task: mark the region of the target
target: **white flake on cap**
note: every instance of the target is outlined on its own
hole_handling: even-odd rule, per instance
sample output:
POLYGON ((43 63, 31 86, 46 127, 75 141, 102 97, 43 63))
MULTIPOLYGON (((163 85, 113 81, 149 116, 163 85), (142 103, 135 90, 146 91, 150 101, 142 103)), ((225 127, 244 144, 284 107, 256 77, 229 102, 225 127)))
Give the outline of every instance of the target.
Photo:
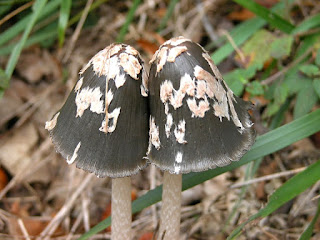
POLYGON ((142 74, 142 84, 140 86, 141 95, 145 97, 149 96, 148 95, 148 76, 145 70, 144 69, 143 67, 142 69, 143 73, 142 74))
POLYGON ((234 99, 232 91, 231 90, 227 92, 229 107, 230 107, 231 115, 233 121, 236 126, 240 128, 239 131, 241 134, 244 129, 244 128, 241 122, 238 117, 237 113, 234 107, 233 102, 232 100, 234 99))
POLYGON ((104 111, 103 100, 101 100, 102 94, 99 87, 92 89, 88 87, 87 87, 78 92, 77 93, 77 97, 76 95, 75 101, 77 108, 76 117, 82 117, 83 114, 86 109, 90 107, 90 111, 94 112, 98 114, 103 113, 104 111))
POLYGON ((222 76, 220 72, 209 55, 205 52, 203 53, 202 54, 202 55, 208 63, 210 67, 214 74, 217 78, 222 80, 222 76))
POLYGON ((191 42, 191 40, 186 38, 182 36, 178 36, 180 37, 176 37, 169 40, 164 43, 163 45, 168 45, 177 46, 185 42, 191 42))
POLYGON ((229 111, 230 109, 231 117, 235 125, 239 128, 239 131, 241 134, 244 128, 240 120, 234 107, 233 101, 236 102, 232 90, 225 85, 227 89, 226 91, 222 84, 223 80, 221 75, 219 71, 207 53, 203 53, 202 55, 207 61, 209 65, 215 76, 215 77, 211 74, 197 65, 194 69, 194 73, 195 77, 199 80, 205 80, 207 84, 208 88, 206 92, 208 96, 212 98, 211 95, 216 98, 217 102, 213 104, 214 113, 222 122, 222 118, 225 117, 230 121, 230 116, 229 111))
POLYGON ((45 125, 45 129, 49 131, 51 131, 56 125, 58 117, 60 114, 60 112, 59 112, 57 113, 56 113, 52 119, 52 120, 46 122, 45 125))
POLYGON ((185 75, 181 77, 180 81, 180 85, 179 89, 182 93, 186 93, 190 96, 194 96, 195 89, 196 87, 194 81, 189 74, 185 73, 185 75))
POLYGON ((83 81, 83 77, 81 77, 75 86, 74 90, 76 93, 79 89, 80 91, 81 86, 82 88, 83 81))
POLYGON ((200 100, 198 104, 197 105, 197 100, 196 102, 195 98, 190 98, 188 99, 187 100, 187 104, 192 114, 192 117, 198 117, 203 118, 205 116, 205 112, 209 110, 210 110, 209 103, 206 97, 204 100, 200 100))
POLYGON ((176 156, 175 157, 175 162, 177 163, 181 163, 182 161, 183 156, 182 152, 177 152, 176 156))
POLYGON ((156 73, 160 72, 165 64, 167 59, 167 53, 168 55, 167 51, 169 49, 166 47, 162 47, 158 53, 157 56, 158 63, 157 64, 157 69, 156 73))
POLYGON ((119 115, 120 115, 121 108, 119 107, 117 108, 116 108, 110 113, 108 113, 108 123, 106 120, 106 116, 104 119, 102 123, 100 129, 99 127, 99 131, 107 133, 106 132, 106 124, 109 124, 109 119, 113 119, 112 124, 111 126, 108 126, 107 131, 110 133, 114 132, 116 128, 119 115))
POLYGON ((150 140, 149 140, 156 149, 159 150, 160 148, 160 146, 161 142, 160 144, 159 132, 159 128, 156 124, 155 122, 155 118, 151 116, 150 117, 150 127, 149 136, 150 140))
POLYGON ((174 47, 170 49, 169 50, 168 56, 167 57, 167 61, 170 62, 175 62, 176 57, 177 57, 182 53, 186 51, 187 51, 187 47, 185 46, 177 46, 179 47, 174 47))
POLYGON ((125 75, 123 74, 119 75, 121 74, 117 75, 114 81, 115 81, 115 84, 116 88, 119 88, 124 85, 124 84, 126 80, 125 75))
POLYGON ((198 80, 197 83, 197 87, 196 98, 200 99, 204 99, 206 95, 207 91, 207 86, 206 81, 202 80, 198 80))
POLYGON ((167 104, 168 101, 172 105, 174 109, 176 109, 182 106, 184 97, 185 97, 187 93, 189 96, 194 96, 195 86, 195 84, 190 75, 186 74, 180 79, 180 86, 178 90, 174 89, 171 81, 170 80, 166 80, 161 84, 160 89, 160 98, 163 103, 164 103, 166 108, 168 108, 166 104, 167 104))
POLYGON ((139 61, 135 56, 127 54, 128 53, 121 53, 119 56, 120 60, 120 64, 126 73, 132 77, 134 79, 138 80, 138 75, 140 72, 142 68, 139 61))
POLYGON ((120 74, 119 61, 119 57, 116 55, 112 57, 108 59, 107 58, 106 65, 106 69, 103 73, 106 77, 107 75, 107 80, 112 79, 116 79, 114 78, 120 74))
POLYGON ((81 144, 81 143, 80 141, 74 150, 73 154, 70 160, 67 158, 67 162, 69 165, 73 163, 75 161, 78 156, 78 152, 80 148, 81 144))
POLYGON ((129 45, 128 45, 125 50, 126 53, 136 56, 139 56, 139 52, 131 46, 129 45))
POLYGON ((185 139, 185 128, 186 124, 185 120, 180 120, 177 126, 175 127, 174 134, 176 138, 176 141, 181 144, 185 144, 188 142, 185 139))
POLYGON ((172 114, 167 114, 167 118, 165 126, 165 130, 167 138, 169 138, 169 137, 171 134, 171 128, 173 124, 173 119, 172 114))

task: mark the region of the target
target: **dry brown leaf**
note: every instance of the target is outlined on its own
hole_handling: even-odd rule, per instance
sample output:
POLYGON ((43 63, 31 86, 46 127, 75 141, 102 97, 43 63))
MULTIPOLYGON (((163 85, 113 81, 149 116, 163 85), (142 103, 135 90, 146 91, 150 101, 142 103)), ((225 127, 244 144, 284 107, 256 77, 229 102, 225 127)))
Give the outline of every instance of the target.
POLYGON ((21 76, 23 76, 28 82, 32 83, 36 83, 40 81, 44 77, 52 76, 53 79, 61 79, 62 73, 61 67, 59 63, 47 50, 40 51, 34 48, 27 52, 20 57, 19 62, 17 66, 17 70, 21 76))
POLYGON ((28 123, 15 131, 11 134, 6 135, 2 140, 0 144, 0 160, 2 164, 10 174, 15 175, 20 171, 27 168, 28 166, 32 166, 32 160, 30 157, 30 152, 35 146, 38 140, 38 135, 36 129, 32 123, 28 123))
POLYGON ((8 177, 6 173, 3 168, 0 168, 0 191, 7 185, 8 181, 8 177))
POLYGON ((255 15, 255 14, 247 9, 244 8, 238 11, 231 12, 227 17, 227 18, 231 20, 242 21, 250 19, 256 16, 255 15))

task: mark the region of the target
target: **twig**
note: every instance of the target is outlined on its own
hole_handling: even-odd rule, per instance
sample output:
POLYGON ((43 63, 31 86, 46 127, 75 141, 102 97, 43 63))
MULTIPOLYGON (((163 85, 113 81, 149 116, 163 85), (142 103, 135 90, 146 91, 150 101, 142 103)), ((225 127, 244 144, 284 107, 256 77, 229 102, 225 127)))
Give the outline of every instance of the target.
POLYGON ((239 183, 234 184, 230 186, 231 189, 238 188, 247 185, 264 181, 270 180, 276 178, 277 178, 294 174, 298 173, 306 169, 306 167, 302 167, 302 168, 295 169, 282 172, 268 175, 258 178, 253 179, 239 183))
POLYGON ((218 31, 222 33, 221 34, 225 35, 232 46, 239 56, 241 60, 241 61, 244 65, 245 61, 245 57, 241 50, 238 47, 232 37, 226 30, 222 29, 221 29, 218 31))
POLYGON ((316 196, 311 199, 311 201, 313 201, 320 198, 320 194, 316 196))
POLYGON ((85 192, 83 193, 82 194, 82 206, 83 218, 84 228, 86 232, 90 230, 90 219, 89 215, 88 206, 90 202, 87 196, 86 192, 85 192))
MULTIPOLYGON (((52 91, 57 89, 58 84, 52 84, 45 90, 39 94, 31 98, 25 103, 19 107, 14 111, 13 111, 0 120, 0 126, 1 126, 15 116, 23 113, 28 113, 27 109, 34 104, 35 104, 38 102, 44 103, 42 102, 45 102, 40 100, 42 100, 48 96, 51 92, 52 91)), ((23 114, 21 118, 23 118, 24 114, 23 114)), ((22 124, 18 125, 21 126, 21 125, 22 124)))
POLYGON ((63 59, 63 61, 65 64, 68 60, 74 48, 76 42, 79 37, 81 31, 84 23, 86 19, 93 1, 94 0, 88 0, 86 4, 85 8, 74 32, 68 45, 66 53, 63 59))
POLYGON ((290 69, 299 63, 312 52, 312 48, 310 48, 299 57, 292 62, 287 66, 280 71, 262 81, 261 82, 262 85, 268 85, 275 81, 277 79, 284 74, 290 69))
POLYGON ((24 224, 21 218, 19 218, 18 221, 19 226, 23 234, 25 239, 27 240, 31 240, 27 231, 27 229, 26 229, 24 224))
POLYGON ((198 11, 201 16, 201 18, 204 28, 211 40, 211 41, 216 42, 218 41, 218 37, 207 17, 205 9, 202 2, 203 1, 197 0, 197 2, 196 6, 198 11))
POLYGON ((37 239, 39 240, 44 238, 45 240, 49 240, 51 235, 52 235, 60 224, 61 222, 69 212, 72 207, 79 196, 82 193, 89 183, 94 176, 94 174, 88 174, 85 178, 81 184, 75 191, 70 198, 59 211, 47 226, 41 233, 39 237, 37 239))
POLYGON ((306 205, 307 202, 310 202, 310 200, 316 191, 319 189, 320 185, 320 181, 318 181, 311 189, 308 193, 300 203, 298 203, 298 206, 294 209, 293 210, 291 215, 294 217, 297 217, 302 208, 306 205))
POLYGON ((32 5, 33 5, 34 1, 31 1, 23 5, 11 12, 3 18, 0 21, 0 26, 7 21, 21 12, 28 8, 32 5))
POLYGON ((73 225, 70 230, 70 232, 67 237, 66 240, 71 240, 74 236, 75 231, 76 231, 80 224, 83 217, 83 212, 80 212, 80 213, 77 217, 73 225))

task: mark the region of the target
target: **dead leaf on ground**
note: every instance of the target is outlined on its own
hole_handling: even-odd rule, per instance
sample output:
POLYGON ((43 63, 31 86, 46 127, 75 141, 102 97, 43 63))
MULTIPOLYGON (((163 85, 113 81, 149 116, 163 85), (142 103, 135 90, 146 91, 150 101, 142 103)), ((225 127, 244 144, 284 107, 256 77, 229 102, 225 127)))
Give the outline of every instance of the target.
POLYGON ((17 65, 17 69, 20 75, 24 77, 29 83, 36 83, 40 81, 44 77, 52 76, 53 79, 61 79, 62 73, 61 67, 59 63, 49 52, 45 50, 41 51, 36 48, 32 48, 27 53, 22 54, 17 65))

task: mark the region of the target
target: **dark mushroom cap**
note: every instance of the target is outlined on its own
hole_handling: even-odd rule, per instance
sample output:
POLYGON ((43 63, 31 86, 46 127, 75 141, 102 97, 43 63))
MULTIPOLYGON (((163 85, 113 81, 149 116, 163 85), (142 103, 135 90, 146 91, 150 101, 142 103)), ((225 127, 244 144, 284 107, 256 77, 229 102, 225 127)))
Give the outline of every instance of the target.
POLYGON ((95 55, 80 72, 80 78, 71 92, 63 107, 55 114, 52 120, 46 123, 46 129, 50 130, 50 135, 55 146, 69 164, 75 162, 77 167, 90 172, 94 172, 98 177, 125 177, 136 173, 147 165, 145 157, 148 144, 148 125, 147 84, 147 77, 143 67, 143 63, 137 51, 130 46, 122 44, 112 44, 95 55))
POLYGON ((234 95, 223 79, 219 71, 206 51, 200 45, 182 37, 177 37, 164 43, 155 54, 151 61, 151 67, 149 77, 149 91, 150 123, 148 156, 150 161, 161 169, 174 173, 187 173, 192 171, 196 172, 228 165, 233 161, 237 161, 247 152, 254 142, 255 135, 248 111, 252 106, 251 102, 246 102, 234 95))

